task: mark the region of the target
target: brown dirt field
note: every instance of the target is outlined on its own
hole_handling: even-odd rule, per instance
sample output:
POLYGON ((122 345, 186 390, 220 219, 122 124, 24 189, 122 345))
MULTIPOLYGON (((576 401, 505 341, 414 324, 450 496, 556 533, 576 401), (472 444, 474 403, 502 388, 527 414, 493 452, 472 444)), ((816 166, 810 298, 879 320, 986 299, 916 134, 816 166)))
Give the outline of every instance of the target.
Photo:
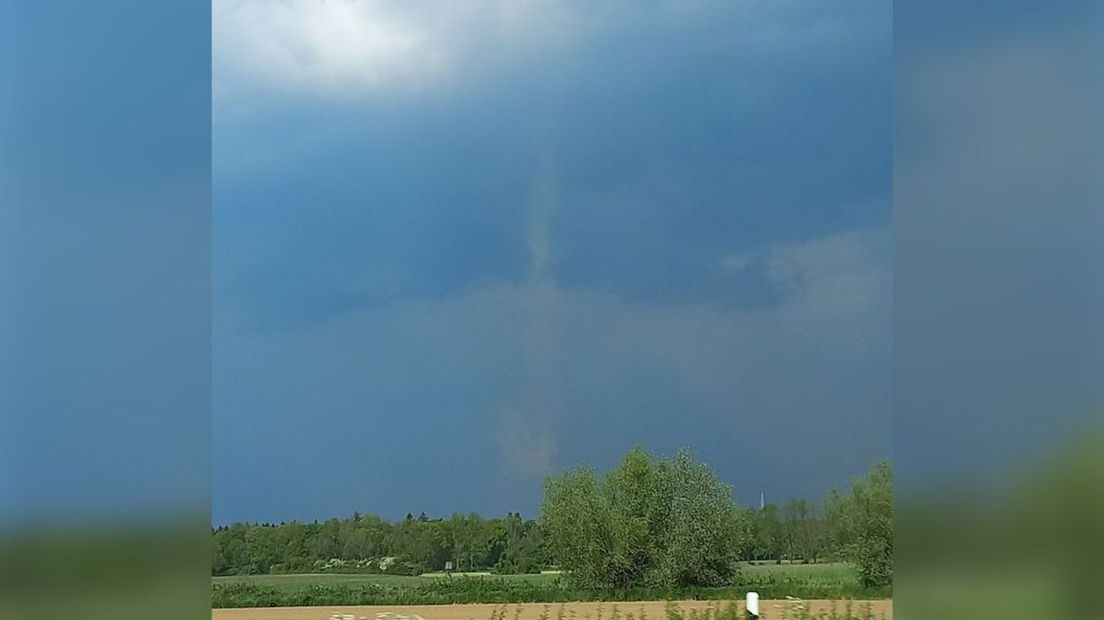
MULTIPOLYGON (((212 620, 490 620, 493 611, 502 606, 490 604, 471 604, 465 605, 393 606, 350 606, 220 609, 212 610, 212 620)), ((623 617, 631 612, 638 619, 642 609, 652 620, 662 620, 666 617, 664 600, 643 602, 594 603, 566 603, 566 609, 575 611, 575 620, 596 620, 601 605, 604 618, 608 619, 615 604, 623 617)), ((546 605, 539 603, 521 604, 521 615, 515 615, 518 605, 512 604, 507 607, 506 620, 538 620, 546 605)), ((854 602, 856 614, 865 603, 869 603, 876 618, 892 619, 892 600, 887 600, 854 602)), ((761 600, 759 605, 763 619, 780 618, 787 601, 761 600)), ((804 601, 814 614, 829 611, 831 601, 804 601)), ((683 601, 678 604, 686 612, 694 608, 704 609, 711 603, 707 601, 683 601)), ((560 604, 547 604, 550 619, 555 620, 560 604)), ((843 611, 844 602, 838 601, 838 608, 843 611)))

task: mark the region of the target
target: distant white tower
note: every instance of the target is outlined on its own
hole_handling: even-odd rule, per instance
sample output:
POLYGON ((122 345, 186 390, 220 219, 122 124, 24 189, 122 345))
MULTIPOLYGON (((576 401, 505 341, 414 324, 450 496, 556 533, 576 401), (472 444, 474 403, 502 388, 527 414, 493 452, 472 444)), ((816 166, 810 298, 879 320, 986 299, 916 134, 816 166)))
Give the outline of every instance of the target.
POLYGON ((762 510, 765 508, 765 495, 764 491, 761 490, 761 494, 760 503, 759 509, 762 510))

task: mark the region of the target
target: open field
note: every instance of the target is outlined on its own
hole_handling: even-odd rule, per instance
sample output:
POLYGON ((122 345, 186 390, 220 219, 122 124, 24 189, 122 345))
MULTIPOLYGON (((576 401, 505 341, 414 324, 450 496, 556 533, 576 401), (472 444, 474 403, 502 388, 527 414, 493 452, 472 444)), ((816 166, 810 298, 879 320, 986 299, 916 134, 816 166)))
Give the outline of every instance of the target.
POLYGON ((815 564, 758 564, 741 566, 740 579, 742 584, 764 588, 768 586, 781 587, 792 586, 806 591, 813 589, 824 591, 831 590, 842 592, 856 592, 862 589, 855 568, 847 563, 836 562, 815 564))
MULTIPOLYGON (((317 573, 313 574, 285 574, 212 577, 215 584, 243 583, 289 590, 305 586, 340 584, 354 586, 372 585, 389 586, 415 586, 450 578, 441 572, 416 576, 365 574, 317 573)), ((822 563, 818 564, 757 564, 741 566, 741 580, 747 584, 794 583, 836 585, 842 588, 859 587, 853 567, 845 563, 822 563)), ((541 585, 554 585, 561 575, 556 572, 546 572, 539 574, 499 575, 488 573, 454 573, 451 579, 473 578, 507 582, 541 585)))
MULTIPOLYGON (((316 573, 318 574, 290 574, 213 577, 213 582, 217 584, 245 583, 263 586, 275 587, 283 590, 292 590, 304 586, 340 584, 354 586, 372 585, 389 586, 414 586, 450 578, 442 573, 429 574, 418 576, 410 576, 367 574, 316 573)), ((540 584, 554 584, 560 575, 554 573, 509 575, 496 575, 489 573, 455 573, 451 579, 473 578, 507 582, 518 582, 540 584)))
POLYGON ((251 608, 344 605, 367 606, 394 605, 398 606, 527 603, 553 603, 585 601, 697 600, 720 601, 741 599, 748 590, 758 591, 764 598, 841 599, 886 599, 892 596, 891 588, 864 588, 859 584, 853 567, 847 564, 754 565, 741 567, 737 585, 718 587, 662 588, 643 587, 626 590, 582 589, 574 587, 557 574, 509 575, 400 576, 361 574, 306 574, 217 577, 213 579, 212 606, 220 608, 251 608))
MULTIPOLYGON (((555 620, 561 617, 567 620, 589 620, 623 618, 662 620, 669 619, 668 603, 664 601, 601 603, 571 603, 550 605, 535 603, 504 606, 488 604, 409 606, 331 606, 233 609, 216 609, 212 611, 212 620, 487 620, 502 618, 509 620, 555 620)), ((870 618, 892 620, 892 600, 877 600, 853 603, 854 618, 864 618, 865 606, 869 605, 870 618)), ((793 607, 795 603, 783 600, 764 600, 759 603, 763 619, 782 619, 787 606, 793 607)), ((691 612, 703 613, 712 606, 717 609, 718 602, 692 601, 680 601, 677 605, 684 618, 691 618, 691 612)), ((844 602, 820 601, 803 601, 813 616, 829 613, 834 604, 840 612, 844 612, 844 602)), ((741 618, 743 606, 739 604, 741 618)))

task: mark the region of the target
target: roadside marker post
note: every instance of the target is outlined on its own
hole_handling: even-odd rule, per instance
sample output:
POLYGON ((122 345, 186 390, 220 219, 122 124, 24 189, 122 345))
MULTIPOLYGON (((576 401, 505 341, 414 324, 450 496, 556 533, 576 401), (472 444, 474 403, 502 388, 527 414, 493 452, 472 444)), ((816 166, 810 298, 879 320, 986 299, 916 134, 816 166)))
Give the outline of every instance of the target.
POLYGON ((748 592, 746 596, 746 608, 748 620, 757 620, 760 618, 759 609, 759 595, 755 592, 748 592))

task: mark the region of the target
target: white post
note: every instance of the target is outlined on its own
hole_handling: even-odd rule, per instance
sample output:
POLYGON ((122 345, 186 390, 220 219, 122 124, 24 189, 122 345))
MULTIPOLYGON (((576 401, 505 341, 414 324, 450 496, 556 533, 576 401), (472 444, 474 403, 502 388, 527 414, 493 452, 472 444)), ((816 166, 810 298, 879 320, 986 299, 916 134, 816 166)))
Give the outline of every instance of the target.
POLYGON ((755 592, 748 592, 746 596, 746 606, 747 616, 749 620, 757 620, 760 618, 759 607, 759 595, 755 592))

